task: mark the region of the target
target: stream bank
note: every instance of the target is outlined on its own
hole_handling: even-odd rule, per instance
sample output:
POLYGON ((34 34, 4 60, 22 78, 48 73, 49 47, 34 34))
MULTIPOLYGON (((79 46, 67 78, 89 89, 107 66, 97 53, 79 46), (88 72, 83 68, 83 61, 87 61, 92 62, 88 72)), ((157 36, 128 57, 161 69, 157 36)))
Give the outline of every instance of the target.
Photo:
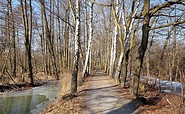
POLYGON ((34 87, 30 89, 26 90, 13 92, 9 92, 6 94, 1 94, 0 97, 0 112, 3 114, 37 114, 44 110, 47 106, 50 103, 58 98, 60 93, 61 88, 59 82, 57 81, 50 81, 45 84, 41 86, 34 87))

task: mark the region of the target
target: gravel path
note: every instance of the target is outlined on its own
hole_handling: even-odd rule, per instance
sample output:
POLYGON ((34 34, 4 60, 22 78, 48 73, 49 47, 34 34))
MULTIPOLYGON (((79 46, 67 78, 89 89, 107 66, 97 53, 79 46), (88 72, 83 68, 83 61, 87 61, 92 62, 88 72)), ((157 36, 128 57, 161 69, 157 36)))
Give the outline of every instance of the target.
POLYGON ((124 95, 119 93, 121 88, 115 84, 115 82, 104 73, 102 72, 97 72, 91 76, 87 78, 88 86, 87 85, 84 91, 86 92, 85 99, 86 108, 83 112, 83 114, 127 114, 136 113, 136 109, 139 107, 135 105, 134 101, 128 100, 122 96, 124 95))

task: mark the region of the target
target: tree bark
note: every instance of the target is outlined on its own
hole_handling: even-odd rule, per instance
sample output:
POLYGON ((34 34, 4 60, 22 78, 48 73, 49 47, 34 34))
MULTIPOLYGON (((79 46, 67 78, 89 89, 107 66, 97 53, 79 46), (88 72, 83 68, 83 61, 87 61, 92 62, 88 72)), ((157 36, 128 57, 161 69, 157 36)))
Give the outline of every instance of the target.
POLYGON ((149 30, 150 14, 149 16, 150 6, 150 0, 144 0, 144 8, 143 12, 144 16, 142 30, 142 37, 141 44, 137 52, 136 63, 134 70, 133 85, 133 93, 137 98, 139 94, 138 93, 139 84, 140 80, 140 74, 143 61, 144 56, 145 54, 145 50, 146 52, 148 42, 149 30))
POLYGON ((15 36, 16 38, 15 33, 15 26, 14 17, 12 5, 12 0, 8 0, 9 5, 11 14, 12 30, 12 38, 13 52, 13 70, 12 74, 15 78, 16 76, 16 41, 15 43, 16 39, 15 36))
POLYGON ((71 94, 74 95, 77 91, 77 85, 78 69, 79 53, 80 36, 80 0, 76 0, 76 18, 75 16, 76 20, 75 35, 75 50, 73 64, 73 68, 71 82, 71 94))
MULTIPOLYGON (((21 0, 20 4, 21 3, 22 14, 22 18, 24 27, 24 34, 25 40, 24 40, 26 51, 27 58, 26 56, 28 66, 29 74, 29 76, 31 80, 31 84, 33 87, 34 83, 33 77, 32 64, 31 49, 31 41, 29 33, 29 27, 27 9, 27 4, 26 0, 24 0, 24 2, 23 4, 23 0, 21 0)), ((32 15, 32 9, 30 9, 30 15, 32 15)), ((30 17, 30 21, 32 21, 32 17, 30 17)), ((30 7, 31 5, 31 0, 30 1, 30 7)), ((31 29, 30 32, 32 32, 31 29)), ((31 24, 30 26, 32 26, 31 24)))
POLYGON ((92 24, 93 20, 93 7, 94 3, 92 1, 90 9, 90 16, 89 29, 89 33, 88 46, 86 56, 85 63, 82 74, 84 79, 87 75, 91 74, 90 73, 88 69, 89 68, 91 68, 87 65, 91 64, 90 61, 91 57, 90 53, 91 55, 91 49, 92 45, 91 45, 93 34, 93 28, 92 24))
POLYGON ((56 79, 59 80, 59 74, 56 61, 56 57, 54 51, 54 45, 52 40, 51 31, 49 29, 48 23, 46 15, 45 7, 45 3, 44 0, 40 0, 41 7, 43 14, 45 27, 46 35, 46 42, 50 44, 46 44, 48 45, 49 53, 50 53, 52 66, 54 67, 53 70, 54 68, 54 72, 56 76, 56 79))
MULTIPOLYGON (((111 48, 111 50, 110 55, 111 53, 110 58, 110 69, 109 76, 113 78, 114 78, 115 66, 116 55, 117 41, 119 30, 118 32, 118 27, 115 23, 114 30, 114 37, 112 37, 111 48)), ((116 4, 117 4, 115 7, 115 18, 119 18, 119 16, 118 11, 120 6, 119 1, 120 0, 116 0, 116 4)))
MULTIPOLYGON (((64 68, 67 69, 68 67, 68 60, 69 62, 68 57, 69 55, 68 54, 69 40, 69 27, 67 23, 65 23, 64 31, 65 29, 64 34, 64 68)), ((65 12, 65 21, 68 22, 69 22, 69 6, 67 6, 67 8, 65 12)))

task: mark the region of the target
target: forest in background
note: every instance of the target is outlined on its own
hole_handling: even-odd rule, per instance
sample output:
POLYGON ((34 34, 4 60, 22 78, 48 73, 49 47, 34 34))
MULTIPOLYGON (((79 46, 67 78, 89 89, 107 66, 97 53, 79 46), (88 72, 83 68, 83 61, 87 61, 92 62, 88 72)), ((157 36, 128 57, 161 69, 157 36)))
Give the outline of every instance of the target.
POLYGON ((185 71, 185 54, 184 50, 185 46, 185 2, 181 0, 110 0, 49 0, 1 0, 0 3, 0 81, 3 85, 11 82, 15 83, 24 82, 28 82, 32 84, 42 76, 51 76, 56 79, 59 79, 61 74, 67 72, 72 72, 72 93, 76 93, 77 74, 80 72, 79 76, 83 79, 90 74, 92 70, 104 69, 104 71, 117 80, 117 83, 124 87, 128 77, 133 77, 133 92, 137 97, 140 78, 140 76, 144 76, 157 78, 165 80, 177 81, 185 83, 184 77, 185 71))

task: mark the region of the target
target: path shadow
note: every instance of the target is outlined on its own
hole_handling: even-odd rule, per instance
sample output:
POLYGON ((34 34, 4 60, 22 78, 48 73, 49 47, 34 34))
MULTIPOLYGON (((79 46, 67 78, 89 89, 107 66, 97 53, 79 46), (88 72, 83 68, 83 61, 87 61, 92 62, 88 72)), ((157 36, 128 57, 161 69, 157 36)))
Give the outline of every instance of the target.
POLYGON ((91 77, 100 76, 100 77, 103 76, 101 77, 108 75, 105 73, 94 73, 90 75, 91 77))
POLYGON ((126 104, 125 104, 121 107, 117 109, 111 111, 106 114, 133 114, 131 113, 137 114, 135 111, 142 105, 141 101, 137 100, 139 99, 135 99, 130 102, 126 104))
POLYGON ((98 88, 89 89, 85 89, 78 92, 84 92, 93 91, 105 89, 108 89, 113 88, 118 86, 116 85, 112 85, 114 86, 110 86, 98 88))

